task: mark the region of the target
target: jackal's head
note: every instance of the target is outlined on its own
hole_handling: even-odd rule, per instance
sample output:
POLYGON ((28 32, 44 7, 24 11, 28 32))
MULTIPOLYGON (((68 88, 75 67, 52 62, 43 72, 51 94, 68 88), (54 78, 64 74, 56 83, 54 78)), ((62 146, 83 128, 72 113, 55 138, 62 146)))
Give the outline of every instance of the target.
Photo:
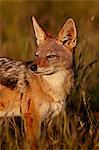
POLYGON ((38 45, 36 52, 36 56, 35 60, 37 65, 37 73, 43 74, 45 75, 52 74, 60 70, 64 69, 68 69, 72 67, 73 53, 73 48, 75 47, 76 43, 76 29, 75 24, 72 18, 69 18, 65 23, 57 36, 54 38, 51 37, 45 32, 44 31, 37 22, 35 18, 34 17, 32 18, 33 24, 33 25, 37 41, 37 45, 38 45))

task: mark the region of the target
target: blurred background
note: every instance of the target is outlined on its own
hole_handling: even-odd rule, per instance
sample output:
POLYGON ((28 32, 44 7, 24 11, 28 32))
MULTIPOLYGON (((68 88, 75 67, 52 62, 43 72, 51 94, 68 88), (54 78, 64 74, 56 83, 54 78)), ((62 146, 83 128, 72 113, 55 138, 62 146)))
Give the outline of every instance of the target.
MULTIPOLYGON (((77 29, 77 35, 78 39, 77 46, 74 51, 74 62, 75 80, 76 82, 74 90, 70 98, 70 102, 71 100, 74 106, 76 104, 77 111, 78 109, 78 114, 80 114, 81 109, 79 109, 82 103, 83 98, 84 98, 82 93, 86 92, 86 101, 88 105, 86 109, 88 112, 90 107, 94 112, 98 112, 98 120, 99 118, 99 0, 76 0, 78 1, 73 0, 67 1, 68 0, 61 1, 63 0, 40 0, 35 1, 31 0, 17 0, 19 1, 11 0, 0 0, 0 56, 9 57, 14 59, 19 60, 25 61, 34 59, 34 53, 37 46, 32 25, 31 17, 34 16, 42 27, 45 30, 52 33, 54 37, 57 35, 65 21, 69 18, 72 17, 75 21, 77 29)), ((84 132, 80 132, 79 137, 85 136, 84 132)), ((70 104, 71 110, 74 107, 70 104)), ((98 140, 95 141, 96 145, 98 140)), ((91 125, 92 123, 94 121, 91 121, 91 125)), ((75 120, 77 119, 77 115, 75 120)), ((89 120, 91 119, 86 119, 89 120)), ((90 133, 89 136, 90 138, 90 133)))

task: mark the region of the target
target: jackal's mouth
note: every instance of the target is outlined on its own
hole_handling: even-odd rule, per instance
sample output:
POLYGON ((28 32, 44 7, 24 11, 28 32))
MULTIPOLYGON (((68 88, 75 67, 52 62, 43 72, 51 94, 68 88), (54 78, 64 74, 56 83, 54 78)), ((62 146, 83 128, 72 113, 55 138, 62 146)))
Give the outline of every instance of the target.
POLYGON ((55 67, 51 67, 49 68, 38 68, 36 72, 35 70, 35 74, 40 75, 50 75, 55 73, 56 71, 57 73, 57 69, 53 68, 55 67))

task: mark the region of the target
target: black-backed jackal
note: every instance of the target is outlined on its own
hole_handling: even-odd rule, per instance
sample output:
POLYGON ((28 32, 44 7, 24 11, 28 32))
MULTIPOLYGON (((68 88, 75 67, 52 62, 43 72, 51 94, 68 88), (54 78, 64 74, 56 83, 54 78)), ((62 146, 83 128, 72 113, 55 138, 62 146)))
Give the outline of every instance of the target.
POLYGON ((0 58, 0 117, 9 116, 22 116, 24 121, 26 137, 29 142, 33 144, 32 147, 33 150, 35 149, 35 142, 39 134, 41 122, 50 117, 51 119, 60 113, 62 109, 64 109, 66 97, 70 94, 70 90, 73 86, 74 82, 74 76, 72 68, 73 58, 73 49, 76 44, 76 29, 75 24, 72 18, 69 18, 65 23, 59 33, 57 37, 53 38, 48 35, 43 30, 36 21, 34 17, 32 19, 38 46, 36 52, 35 63, 37 66, 37 70, 33 71, 24 63, 20 61, 16 61, 6 58, 0 58))

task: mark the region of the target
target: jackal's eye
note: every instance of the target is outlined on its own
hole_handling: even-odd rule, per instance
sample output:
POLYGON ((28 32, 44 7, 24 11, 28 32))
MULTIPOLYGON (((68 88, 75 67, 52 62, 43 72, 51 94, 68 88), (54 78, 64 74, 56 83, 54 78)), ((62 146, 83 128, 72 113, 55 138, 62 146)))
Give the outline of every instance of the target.
POLYGON ((52 58, 56 58, 58 56, 54 53, 51 53, 47 55, 46 58, 48 59, 52 58))

